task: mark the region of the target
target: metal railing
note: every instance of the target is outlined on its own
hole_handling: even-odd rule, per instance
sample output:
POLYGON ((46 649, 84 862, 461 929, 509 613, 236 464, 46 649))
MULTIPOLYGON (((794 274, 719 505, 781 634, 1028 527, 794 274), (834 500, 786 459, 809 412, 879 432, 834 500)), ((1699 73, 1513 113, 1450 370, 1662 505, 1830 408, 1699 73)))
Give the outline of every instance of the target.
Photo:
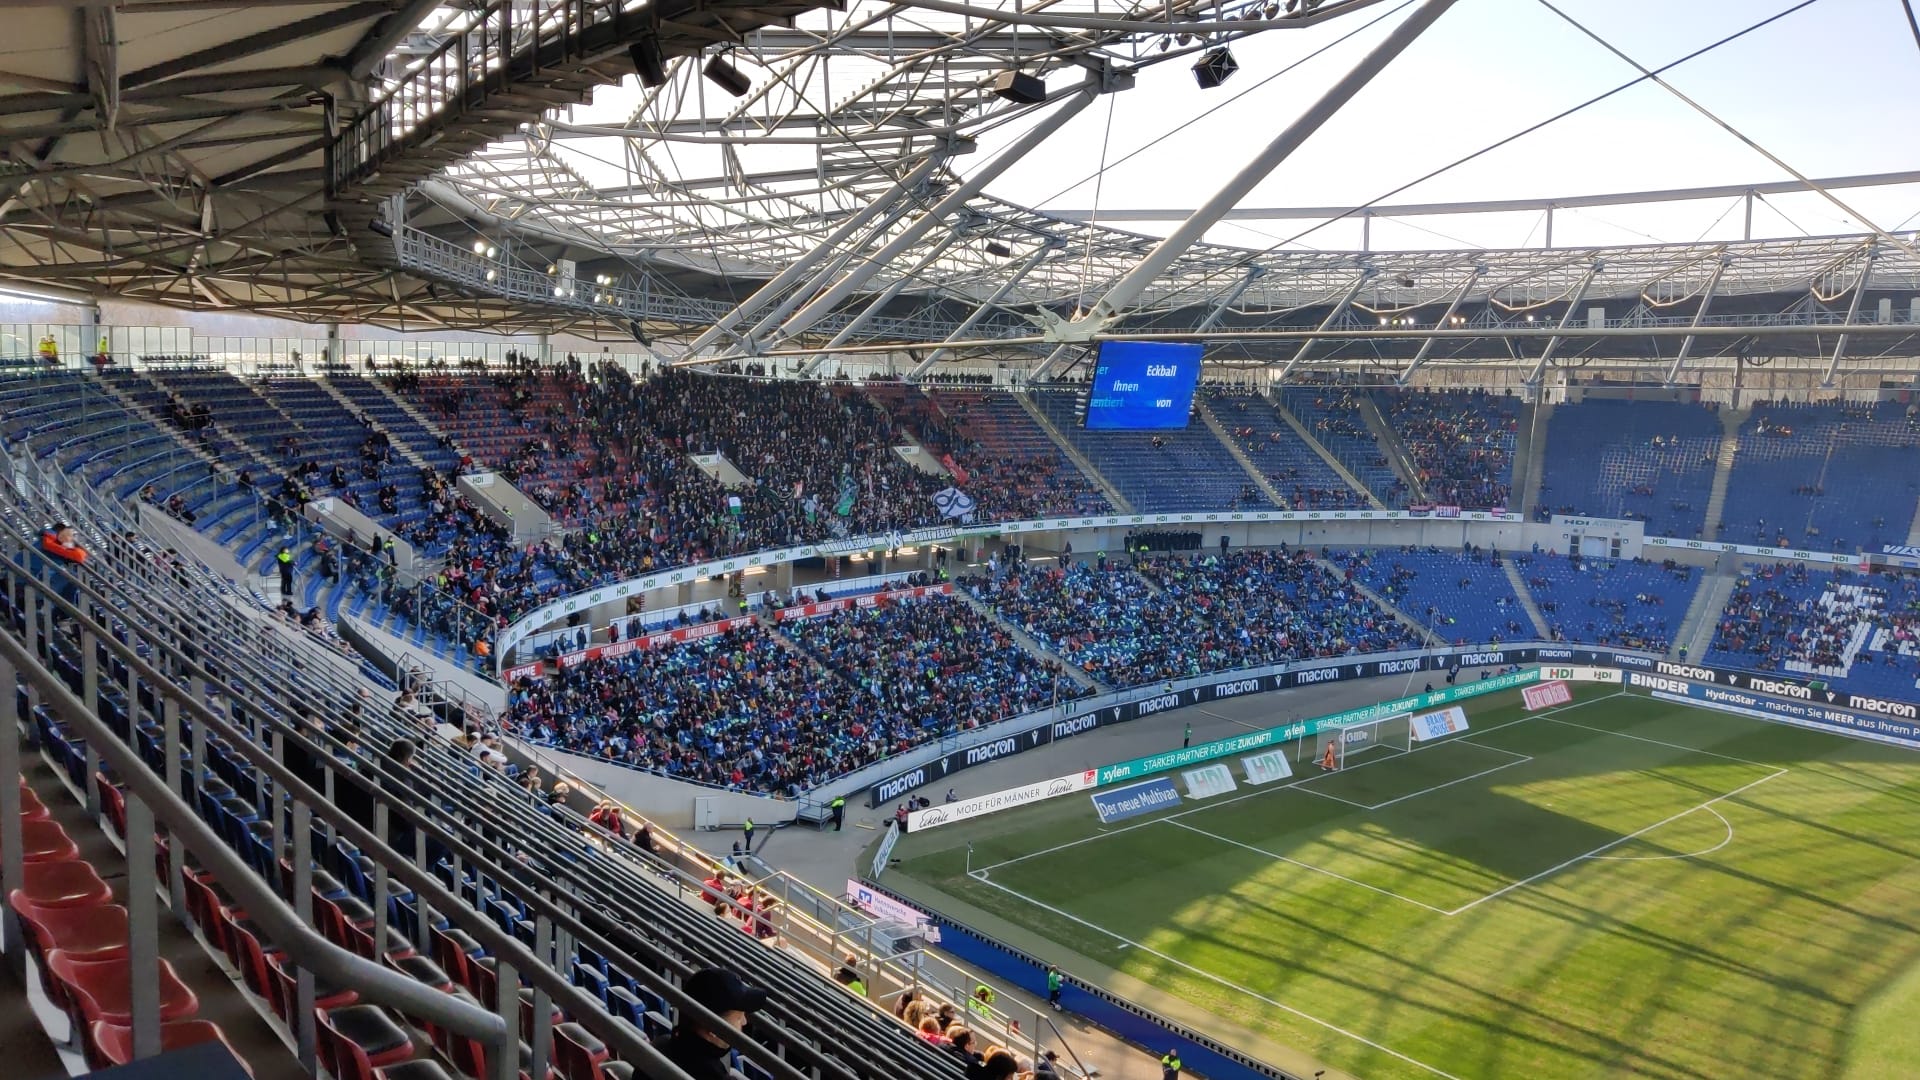
MULTIPOLYGON (((541 810, 502 777, 474 774, 472 759, 431 737, 407 771, 330 736, 290 729, 287 721, 305 709, 340 722, 361 702, 362 688, 314 643, 284 639, 227 607, 212 592, 183 587, 168 573, 127 558, 106 538, 99 583, 110 593, 87 591, 86 602, 119 613, 141 610, 117 627, 192 679, 199 690, 217 686, 247 730, 201 716, 281 790, 291 774, 268 765, 261 743, 321 746, 320 757, 336 752, 353 764, 333 774, 329 783, 368 784, 373 792, 416 791, 433 794, 423 805, 381 802, 381 814, 404 821, 415 838, 415 863, 394 860, 371 834, 324 812, 314 814, 378 858, 378 878, 396 877, 423 898, 421 919, 457 903, 438 883, 428 851, 443 856, 455 881, 467 874, 509 886, 528 910, 538 955, 560 960, 576 941, 613 960, 680 1011, 693 1006, 679 989, 680 980, 702 963, 721 961, 790 1002, 758 1025, 768 1042, 740 1039, 737 1049, 757 1066, 783 1080, 799 1080, 794 1061, 817 1077, 850 1080, 854 1076, 830 1048, 859 1047, 857 1057, 899 1077, 940 1077, 946 1064, 911 1038, 886 1033, 890 1024, 777 955, 660 891, 653 867, 603 852, 591 839, 541 810), (218 664, 221 679, 197 664, 218 664)), ((503 972, 527 971, 540 1010, 553 1000, 581 1017, 598 1005, 532 957, 517 940, 481 918, 468 931, 500 959, 503 972)), ((8 504, 6 515, 20 544, 32 527, 20 524, 56 512, 80 520, 67 506, 8 504)), ((364 717, 363 740, 421 734, 377 711, 364 717)), ((623 1032, 612 1038, 589 1023, 613 1048, 638 1061, 623 1032)), ((544 1060, 544 1021, 534 1051, 544 1060)), ((295 844, 307 830, 296 823, 295 844)))

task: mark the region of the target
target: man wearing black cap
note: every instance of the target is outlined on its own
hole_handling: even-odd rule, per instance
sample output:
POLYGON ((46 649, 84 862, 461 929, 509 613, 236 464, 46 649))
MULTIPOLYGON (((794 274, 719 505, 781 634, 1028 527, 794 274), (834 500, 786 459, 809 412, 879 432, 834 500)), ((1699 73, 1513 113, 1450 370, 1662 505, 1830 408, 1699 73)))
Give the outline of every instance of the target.
POLYGON ((764 1007, 768 998, 765 990, 749 986, 735 974, 718 969, 704 969, 687 978, 682 987, 691 999, 724 1021, 724 1027, 717 1028, 683 1009, 672 1034, 655 1045, 663 1054, 695 1080, 727 1080, 729 1073, 727 1058, 731 1037, 738 1034, 749 1014, 764 1007))

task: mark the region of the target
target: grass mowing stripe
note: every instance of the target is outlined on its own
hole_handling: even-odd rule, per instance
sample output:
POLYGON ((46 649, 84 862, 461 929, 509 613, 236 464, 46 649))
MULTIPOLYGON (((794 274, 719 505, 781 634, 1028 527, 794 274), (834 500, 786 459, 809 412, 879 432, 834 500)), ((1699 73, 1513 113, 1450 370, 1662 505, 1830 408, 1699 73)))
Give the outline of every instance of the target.
POLYGON ((1098 833, 1087 805, 1063 800, 903 840, 901 872, 1057 943, 1063 968, 1113 969, 1117 993, 1164 994, 1368 1080, 1422 1080, 1449 1075, 1484 1080, 1603 1080, 1627 1074, 1697 1080, 1903 1075, 1914 1041, 1897 1019, 1910 1009, 1920 957, 1920 847, 1920 754, 1651 700, 1610 696, 1580 699, 1592 716, 1535 726, 1512 698, 1491 699, 1471 711, 1474 731, 1446 743, 1541 759, 1454 784, 1497 758, 1420 750, 1328 778, 1320 795, 1357 797, 1250 799, 1274 786, 1098 833), (965 838, 1005 870, 967 875, 958 841, 965 838), (1372 811, 1372 805, 1441 783, 1447 790, 1372 811), (1196 832, 1224 843, 1168 842, 1196 832))

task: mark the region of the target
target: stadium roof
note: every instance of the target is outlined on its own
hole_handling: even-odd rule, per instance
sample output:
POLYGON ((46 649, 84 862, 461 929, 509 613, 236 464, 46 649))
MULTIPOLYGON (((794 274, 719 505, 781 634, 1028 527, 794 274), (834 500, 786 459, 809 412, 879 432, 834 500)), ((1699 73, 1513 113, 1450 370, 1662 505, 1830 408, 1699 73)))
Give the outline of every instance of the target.
MULTIPOLYGON (((0 78, 8 157, 0 186, 0 276, 32 287, 413 328, 574 329, 598 335, 699 335, 703 359, 837 347, 1018 342, 1003 353, 1060 358, 1060 343, 1100 330, 1304 333, 1396 327, 1421 308, 1497 337, 1533 333, 1521 316, 1607 303, 1610 320, 1669 310, 1683 321, 1716 300, 1750 322, 1795 313, 1832 326, 1851 294, 1920 292, 1920 261, 1909 238, 1882 234, 1756 242, 1496 250, 1330 252, 1192 243, 1105 324, 1062 330, 1160 243, 1151 236, 1020 207, 984 193, 996 173, 1100 96, 1126 89, 1141 69, 1200 56, 1254 33, 1286 33, 1340 18, 1386 22, 1404 8, 1373 0, 1185 2, 1120 8, 1095 0, 878 3, 586 0, 555 6, 496 0, 474 9, 410 0, 299 4, 234 0, 138 0, 115 7, 66 4, 12 10, 20 50, 0 78), (1000 81, 1016 71, 1045 85, 1045 99, 1000 81), (634 63, 655 49, 660 70, 636 81, 634 63)), ((1548 206, 1699 197, 1672 191, 1533 201, 1548 206)), ((1486 203, 1374 208, 1381 213, 1470 213, 1486 203)), ((1783 342, 1783 351, 1820 353, 1821 341, 1783 342)), ((1905 173, 1835 183, 1913 183, 1905 173)), ((1414 355, 1418 339, 1368 353, 1414 355)))

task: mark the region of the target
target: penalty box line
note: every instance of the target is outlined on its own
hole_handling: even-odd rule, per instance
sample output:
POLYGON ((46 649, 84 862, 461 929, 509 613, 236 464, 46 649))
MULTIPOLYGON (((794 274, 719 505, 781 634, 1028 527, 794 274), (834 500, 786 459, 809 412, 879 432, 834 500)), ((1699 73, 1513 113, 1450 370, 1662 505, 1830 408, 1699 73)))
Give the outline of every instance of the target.
POLYGON ((1711 811, 1715 805, 1786 774, 1790 769, 1781 768, 1776 771, 1745 784, 1740 787, 1682 811, 1520 880, 1514 882, 1443 914, 1450 917, 1460 915, 1483 903, 1547 878, 1582 861, 1602 859, 1607 851, 1702 810, 1711 811))
MULTIPOLYGON (((1364 809, 1373 807, 1316 791, 1304 785, 1318 775, 1300 776, 1288 783, 1264 785, 1254 790, 1227 798, 1209 801, 1190 809, 1109 830, 1098 831, 1084 837, 1011 858, 979 868, 976 872, 992 870, 1063 851, 1091 842, 1120 835, 1161 822, 1175 820, 1277 791, 1297 790, 1342 802, 1364 809)), ((1458 742, 1467 742, 1478 747, 1511 754, 1515 752, 1472 741, 1473 737, 1488 735, 1501 730, 1626 695, 1624 688, 1612 693, 1530 714, 1451 740, 1445 740, 1406 753, 1417 753, 1458 742)), ((1400 755, 1363 763, 1343 772, 1347 772, 1398 759, 1400 755)))
POLYGON ((1208 981, 1278 1009, 1307 1022, 1413 1066, 1443 1080, 1463 1080, 1457 1076, 1296 1007, 1257 992, 1169 954, 1114 932, 1098 924, 989 879, 986 870, 975 870, 970 876, 1023 902, 1072 922, 1138 951, 1146 953, 1208 981))

